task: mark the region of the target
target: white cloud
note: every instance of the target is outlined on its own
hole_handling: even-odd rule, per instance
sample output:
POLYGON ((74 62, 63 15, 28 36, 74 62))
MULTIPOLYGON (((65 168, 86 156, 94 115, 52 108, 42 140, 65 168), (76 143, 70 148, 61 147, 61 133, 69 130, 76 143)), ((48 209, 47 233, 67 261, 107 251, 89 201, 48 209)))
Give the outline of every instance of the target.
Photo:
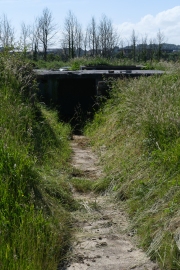
POLYGON ((133 28, 140 41, 143 36, 147 35, 148 36, 148 40, 151 39, 155 39, 159 30, 164 34, 165 38, 165 42, 177 44, 180 44, 180 6, 177 6, 173 8, 159 13, 155 16, 149 14, 145 16, 138 22, 137 23, 125 22, 117 26, 120 31, 121 35, 121 37, 126 43, 126 40, 129 41, 132 34, 133 28))

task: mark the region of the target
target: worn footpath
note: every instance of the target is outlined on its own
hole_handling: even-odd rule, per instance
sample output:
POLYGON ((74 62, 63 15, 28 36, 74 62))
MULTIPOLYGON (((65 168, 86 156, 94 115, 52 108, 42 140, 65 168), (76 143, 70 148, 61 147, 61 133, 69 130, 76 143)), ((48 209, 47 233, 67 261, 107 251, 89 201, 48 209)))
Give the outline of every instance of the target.
MULTIPOLYGON (((120 202, 116 202, 109 194, 99 195, 93 193, 83 194, 74 191, 74 196, 79 202, 82 207, 74 213, 74 225, 75 229, 72 248, 69 257, 68 264, 66 268, 68 270, 126 270, 130 269, 141 270, 155 270, 159 269, 155 263, 151 262, 144 252, 136 246, 136 232, 130 230, 129 221, 120 202)), ((98 158, 92 151, 87 142, 87 138, 83 136, 74 136, 71 144, 73 152, 72 161, 72 165, 76 168, 82 171, 84 176, 90 181, 94 181, 103 176, 101 169, 98 164, 98 158)))

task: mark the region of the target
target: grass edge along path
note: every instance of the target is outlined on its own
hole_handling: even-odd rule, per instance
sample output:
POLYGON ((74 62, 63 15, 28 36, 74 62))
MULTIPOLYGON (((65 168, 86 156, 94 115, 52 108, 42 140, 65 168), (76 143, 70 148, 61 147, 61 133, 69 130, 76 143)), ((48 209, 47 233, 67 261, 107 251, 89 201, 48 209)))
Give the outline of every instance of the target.
POLYGON ((0 237, 0 269, 9 270, 28 270, 57 269, 58 265, 64 256, 70 240, 70 231, 71 221, 69 211, 74 209, 77 206, 71 196, 70 188, 66 181, 68 173, 68 161, 70 153, 69 143, 68 141, 71 130, 69 126, 59 122, 57 113, 49 110, 36 102, 36 95, 37 87, 31 66, 22 60, 20 56, 7 54, 0 54, 0 237))
POLYGON ((93 122, 86 125, 85 134, 91 137, 92 144, 99 152, 101 162, 104 167, 105 179, 96 185, 96 189, 102 192, 108 189, 115 194, 118 199, 124 201, 128 208, 130 218, 132 222, 132 229, 136 230, 140 239, 140 245, 147 252, 151 259, 158 260, 159 264, 162 269, 180 269, 180 251, 178 245, 180 222, 180 211, 179 207, 180 203, 180 142, 179 138, 180 132, 179 118, 180 112, 180 67, 177 63, 172 72, 159 77, 143 77, 133 80, 120 80, 114 83, 112 88, 111 97, 95 115, 93 122))

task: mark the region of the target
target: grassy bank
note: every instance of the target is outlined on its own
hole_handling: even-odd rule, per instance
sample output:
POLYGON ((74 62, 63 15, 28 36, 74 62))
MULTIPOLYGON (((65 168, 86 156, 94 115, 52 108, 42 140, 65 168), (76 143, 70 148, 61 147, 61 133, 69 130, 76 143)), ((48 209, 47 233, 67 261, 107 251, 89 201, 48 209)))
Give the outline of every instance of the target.
POLYGON ((172 72, 160 76, 142 77, 138 79, 129 79, 114 81, 111 93, 111 97, 96 114, 93 123, 87 124, 85 132, 92 140, 93 145, 99 150, 101 160, 107 177, 96 184, 96 190, 100 191, 104 191, 108 189, 115 193, 118 200, 123 200, 127 207, 132 221, 132 229, 135 229, 140 237, 140 244, 152 259, 157 260, 162 269, 180 269, 180 252, 178 248, 178 242, 180 222, 180 110, 180 65, 178 64, 171 66, 165 63, 163 68, 172 72))
POLYGON ((67 163, 70 152, 68 141, 70 131, 70 127, 59 122, 57 113, 48 110, 36 101, 36 97, 37 85, 30 65, 23 61, 19 56, 11 55, 5 53, 0 55, 0 269, 5 270, 12 270, 16 269, 20 270, 57 269, 57 266, 63 258, 69 243, 70 225, 70 219, 69 210, 75 209, 75 204, 71 196, 70 188, 66 181, 67 175, 67 163))
MULTIPOLYGON (((92 57, 86 56, 87 57, 83 57, 71 59, 65 62, 61 61, 43 61, 45 60, 34 61, 32 62, 35 67, 41 69, 41 68, 50 69, 58 69, 61 67, 66 66, 70 67, 71 70, 79 70, 80 68, 80 66, 95 65, 134 65, 134 63, 129 59, 123 59, 111 58, 107 58, 99 56, 92 57)), ((145 64, 148 66, 151 67, 155 64, 151 64, 150 62, 145 64)), ((141 63, 137 63, 138 66, 141 63)))

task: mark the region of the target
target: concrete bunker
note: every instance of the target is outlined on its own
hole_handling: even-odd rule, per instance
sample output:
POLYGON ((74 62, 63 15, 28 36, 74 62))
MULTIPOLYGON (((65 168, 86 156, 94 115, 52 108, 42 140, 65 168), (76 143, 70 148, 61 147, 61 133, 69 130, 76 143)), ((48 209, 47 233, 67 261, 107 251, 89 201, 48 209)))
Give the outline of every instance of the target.
POLYGON ((62 78, 54 80, 50 78, 45 78, 39 82, 39 97, 42 102, 49 106, 54 107, 59 111, 60 118, 65 121, 70 121, 72 125, 77 125, 77 121, 79 121, 82 117, 81 121, 85 121, 85 118, 90 117, 93 113, 96 102, 97 93, 96 84, 96 80, 92 78, 62 78))
POLYGON ((150 70, 143 70, 142 67, 136 66, 111 66, 107 67, 103 66, 104 70, 98 68, 100 67, 84 67, 80 70, 76 71, 45 70, 36 70, 37 78, 39 85, 39 99, 46 104, 55 108, 58 109, 61 119, 65 121, 69 121, 72 125, 80 128, 83 122, 88 118, 93 117, 93 114, 98 107, 96 102, 99 100, 99 96, 104 96, 107 92, 107 86, 106 81, 110 78, 118 78, 133 77, 131 78, 142 76, 161 75, 164 71, 150 70))

